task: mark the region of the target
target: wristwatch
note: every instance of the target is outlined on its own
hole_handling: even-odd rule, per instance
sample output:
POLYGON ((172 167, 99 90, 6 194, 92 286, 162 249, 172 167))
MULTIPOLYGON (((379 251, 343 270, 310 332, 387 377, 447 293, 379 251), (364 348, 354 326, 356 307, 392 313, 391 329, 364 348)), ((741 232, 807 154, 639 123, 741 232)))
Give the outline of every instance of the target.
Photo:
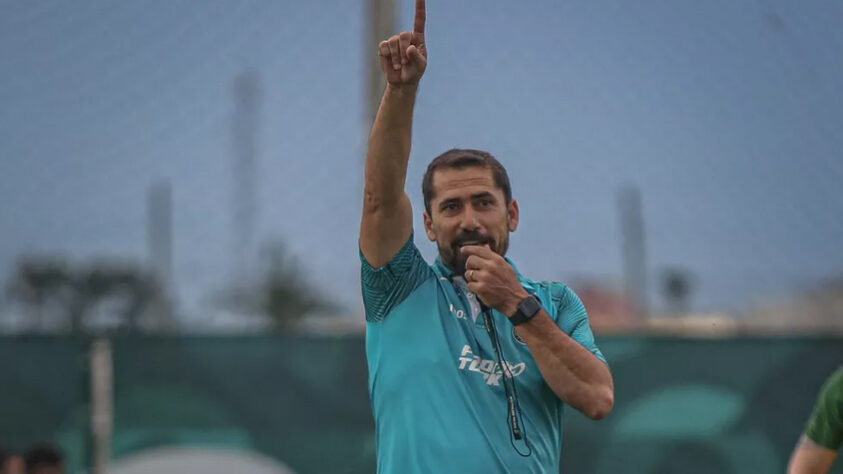
POLYGON ((533 294, 524 299, 518 304, 516 312, 509 317, 510 322, 515 326, 519 325, 528 321, 536 315, 542 308, 540 301, 533 294))

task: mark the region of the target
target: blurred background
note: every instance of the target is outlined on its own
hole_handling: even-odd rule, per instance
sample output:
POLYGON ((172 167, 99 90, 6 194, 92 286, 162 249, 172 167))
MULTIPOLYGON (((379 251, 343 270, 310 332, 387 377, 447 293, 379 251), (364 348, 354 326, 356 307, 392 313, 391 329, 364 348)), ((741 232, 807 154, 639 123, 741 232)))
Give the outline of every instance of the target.
MULTIPOLYGON (((366 137, 382 87, 375 48, 380 40, 412 26, 412 0, 60 2, 36 0, 0 2, 0 447, 18 454, 37 441, 51 441, 65 454, 69 472, 136 474, 151 472, 374 473, 374 433, 367 391, 357 243, 366 137)), ((507 167, 523 216, 509 253, 527 277, 566 282, 580 294, 615 377, 616 403, 612 416, 595 424, 570 409, 565 424, 562 471, 578 473, 782 473, 823 381, 843 360, 843 59, 843 4, 834 1, 590 2, 427 1, 429 66, 419 90, 407 187, 414 206, 417 244, 429 262, 437 253, 422 231, 421 177, 431 158, 454 146, 489 150, 507 167)))

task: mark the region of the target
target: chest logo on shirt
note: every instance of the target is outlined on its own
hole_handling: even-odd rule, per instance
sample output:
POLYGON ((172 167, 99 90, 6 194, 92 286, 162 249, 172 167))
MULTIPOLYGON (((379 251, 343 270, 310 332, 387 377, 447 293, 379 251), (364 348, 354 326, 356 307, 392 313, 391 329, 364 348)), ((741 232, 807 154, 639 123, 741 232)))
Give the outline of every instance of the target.
POLYGON ((465 320, 466 319, 466 315, 464 310, 460 309, 456 309, 452 303, 448 305, 451 312, 457 319, 461 319, 465 320))
MULTIPOLYGON (((503 375, 501 368, 495 360, 483 359, 478 356, 474 355, 469 345, 464 345, 459 358, 458 358, 460 370, 480 373, 488 386, 499 386, 501 378, 503 375)), ((516 377, 525 371, 526 364, 522 362, 517 364, 511 364, 508 362, 504 361, 513 377, 516 377)))
POLYGON ((515 327, 513 325, 512 331, 513 339, 514 337, 515 341, 523 345, 526 345, 526 343, 518 334, 515 327))

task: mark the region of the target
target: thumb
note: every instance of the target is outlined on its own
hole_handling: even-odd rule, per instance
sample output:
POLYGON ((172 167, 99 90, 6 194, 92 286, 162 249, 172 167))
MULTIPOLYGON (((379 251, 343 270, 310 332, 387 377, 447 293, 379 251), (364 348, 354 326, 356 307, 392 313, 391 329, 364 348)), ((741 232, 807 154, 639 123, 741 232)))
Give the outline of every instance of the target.
POLYGON ((426 63, 426 59, 424 55, 419 48, 414 45, 410 45, 407 49, 406 53, 410 61, 418 65, 423 65, 426 63))

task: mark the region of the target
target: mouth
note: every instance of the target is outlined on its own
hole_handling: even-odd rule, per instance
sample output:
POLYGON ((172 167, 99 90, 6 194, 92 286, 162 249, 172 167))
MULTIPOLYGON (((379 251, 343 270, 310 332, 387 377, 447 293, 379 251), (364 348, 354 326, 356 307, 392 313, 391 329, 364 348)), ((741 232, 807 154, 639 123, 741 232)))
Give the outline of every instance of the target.
POLYGON ((491 245, 489 241, 485 240, 466 240, 468 241, 464 241, 457 244, 457 248, 460 249, 463 247, 468 246, 478 246, 491 245))

